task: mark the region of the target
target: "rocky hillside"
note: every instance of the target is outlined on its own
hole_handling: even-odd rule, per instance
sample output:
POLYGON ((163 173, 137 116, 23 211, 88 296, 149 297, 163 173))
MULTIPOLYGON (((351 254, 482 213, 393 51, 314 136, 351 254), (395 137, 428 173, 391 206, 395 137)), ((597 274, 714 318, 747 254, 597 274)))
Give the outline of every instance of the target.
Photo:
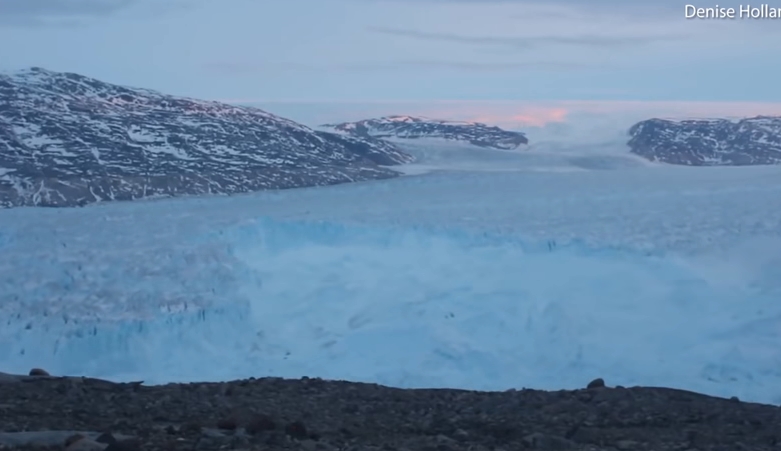
POLYGON ((78 206, 105 200, 127 200, 165 196, 244 193, 257 190, 322 185, 395 177, 398 173, 382 166, 409 162, 413 158, 389 143, 377 139, 317 131, 258 109, 172 96, 148 90, 118 86, 76 74, 52 72, 38 67, 18 72, 0 74, 0 207, 25 206, 78 206))
POLYGON ((632 152, 650 160, 664 163, 695 166, 740 165, 762 165, 781 164, 781 117, 755 117, 736 121, 723 119, 711 120, 694 120, 674 121, 658 119, 645 120, 634 125, 629 132, 631 138, 628 144, 632 152))
POLYGON ((351 136, 365 138, 400 139, 438 138, 451 141, 467 143, 480 147, 507 150, 512 150, 522 148, 528 144, 528 140, 522 132, 509 131, 479 123, 469 122, 457 122, 406 116, 387 116, 387 117, 335 124, 327 124, 322 126, 351 136))
POLYGON ((598 379, 582 389, 549 391, 513 389, 502 392, 481 392, 451 389, 401 389, 372 384, 305 378, 294 380, 275 378, 255 378, 216 383, 169 384, 150 387, 139 382, 119 383, 85 377, 14 376, 0 374, 0 448, 12 450, 117 451, 215 451, 219 450, 358 451, 501 451, 778 451, 781 446, 781 409, 777 406, 745 402, 737 398, 724 399, 672 388, 608 387, 598 379))

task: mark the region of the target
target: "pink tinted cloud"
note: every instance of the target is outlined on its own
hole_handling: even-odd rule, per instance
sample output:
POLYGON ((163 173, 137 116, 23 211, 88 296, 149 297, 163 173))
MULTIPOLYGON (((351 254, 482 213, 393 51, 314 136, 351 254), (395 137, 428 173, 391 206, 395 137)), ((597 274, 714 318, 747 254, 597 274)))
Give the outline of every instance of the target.
MULTIPOLYGON (((671 118, 713 118, 718 117, 733 118, 763 115, 781 115, 781 103, 737 102, 678 102, 616 101, 564 101, 558 102, 468 102, 451 104, 444 108, 421 107, 419 114, 427 117, 480 122, 508 127, 538 127, 556 123, 563 123, 583 117, 612 117, 635 120, 652 117, 671 118)), ((405 114, 415 115, 414 111, 405 114)))
MULTIPOLYGON (((547 108, 543 107, 529 107, 519 109, 519 112, 515 113, 502 114, 494 112, 488 113, 472 113, 475 115, 466 114, 463 120, 475 122, 480 122, 488 124, 522 126, 522 125, 531 126, 543 126, 552 123, 566 122, 567 118, 570 113, 566 108, 556 107, 551 107, 547 108)), ((437 117, 447 117, 448 111, 443 111, 437 117)))
POLYGON ((255 104, 270 112, 312 125, 344 121, 351 121, 389 115, 405 115, 426 117, 436 119, 479 122, 504 127, 540 127, 550 124, 577 121, 583 118, 597 118, 635 121, 653 117, 668 118, 713 118, 718 117, 735 118, 762 115, 781 115, 781 103, 741 102, 646 101, 489 101, 471 101, 449 100, 427 101, 402 100, 359 102, 319 101, 307 102, 256 102, 235 100, 229 103, 255 104))

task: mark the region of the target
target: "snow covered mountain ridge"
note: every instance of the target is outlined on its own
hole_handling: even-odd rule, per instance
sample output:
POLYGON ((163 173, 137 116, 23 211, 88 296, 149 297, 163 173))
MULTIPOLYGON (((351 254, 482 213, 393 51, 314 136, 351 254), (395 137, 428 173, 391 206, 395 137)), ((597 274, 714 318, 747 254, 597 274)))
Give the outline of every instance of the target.
POLYGON ((529 143, 524 133, 504 130, 498 127, 475 122, 459 122, 407 116, 386 116, 386 117, 334 124, 328 124, 321 126, 350 136, 366 138, 375 138, 395 140, 405 140, 427 138, 436 138, 467 143, 480 147, 507 150, 512 150, 522 148, 529 143))
POLYGON ((413 158, 390 143, 369 137, 360 137, 317 131, 259 109, 167 95, 149 90, 114 85, 77 74, 55 72, 39 68, 31 68, 22 71, 0 74, 0 207, 27 206, 77 206, 105 200, 128 200, 164 196, 243 193, 258 190, 334 184, 355 181, 396 177, 400 174, 382 166, 411 162, 413 158))
POLYGON ((631 152, 653 161, 674 164, 696 166, 729 166, 781 164, 781 117, 765 116, 758 116, 735 121, 725 119, 675 120, 651 119, 639 122, 630 128, 629 133, 631 138, 628 143, 631 152))

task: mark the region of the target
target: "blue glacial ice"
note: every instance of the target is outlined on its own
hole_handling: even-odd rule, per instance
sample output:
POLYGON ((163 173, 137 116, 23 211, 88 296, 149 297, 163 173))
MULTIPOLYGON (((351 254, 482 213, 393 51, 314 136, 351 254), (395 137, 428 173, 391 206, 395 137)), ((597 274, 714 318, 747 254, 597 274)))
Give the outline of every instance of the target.
POLYGON ((50 372, 156 383, 269 376, 347 379, 405 387, 454 387, 480 389, 536 388, 547 389, 578 388, 597 376, 620 385, 661 385, 781 404, 781 169, 761 168, 703 170, 646 169, 573 173, 440 173, 381 182, 230 197, 110 204, 80 209, 19 209, 0 211, 0 371, 19 372, 41 366, 50 372))

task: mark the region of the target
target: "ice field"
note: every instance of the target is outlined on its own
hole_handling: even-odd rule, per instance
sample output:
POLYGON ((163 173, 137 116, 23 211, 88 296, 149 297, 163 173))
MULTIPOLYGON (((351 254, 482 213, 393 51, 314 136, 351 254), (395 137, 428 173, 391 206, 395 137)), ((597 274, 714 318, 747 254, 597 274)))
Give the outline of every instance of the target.
POLYGON ((0 372, 25 372, 39 366, 51 372, 154 383, 269 376, 337 378, 407 387, 575 389, 600 376, 611 385, 661 385, 762 402, 781 403, 781 167, 694 168, 653 166, 616 152, 482 153, 453 149, 446 155, 422 146, 416 149, 422 161, 403 170, 415 175, 392 180, 228 197, 180 199, 108 204, 79 209, 13 209, 0 212, 0 372))

